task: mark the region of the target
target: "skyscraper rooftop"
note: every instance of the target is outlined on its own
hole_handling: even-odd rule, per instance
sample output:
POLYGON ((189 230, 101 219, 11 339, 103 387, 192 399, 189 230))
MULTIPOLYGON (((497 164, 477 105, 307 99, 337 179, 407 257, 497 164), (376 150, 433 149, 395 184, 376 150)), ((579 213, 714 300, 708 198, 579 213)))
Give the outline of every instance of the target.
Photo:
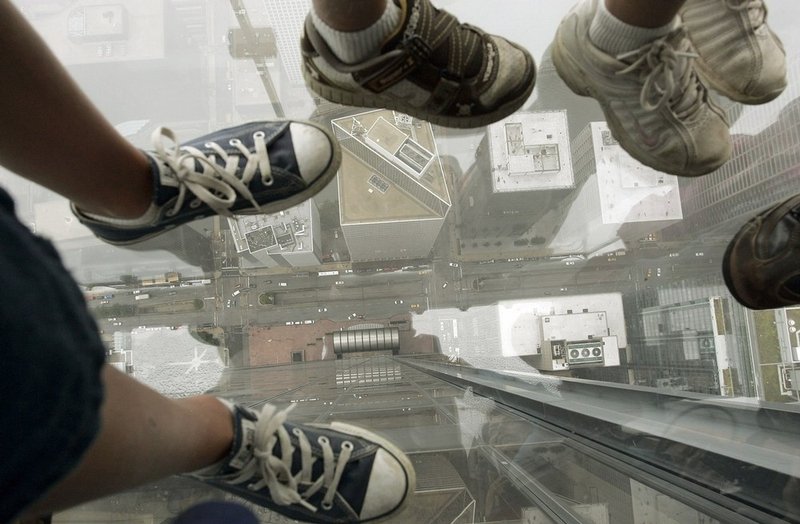
POLYGON ((334 132, 343 147, 343 158, 339 176, 339 188, 342 223, 363 223, 441 218, 446 215, 451 203, 432 128, 429 124, 389 110, 377 110, 337 119, 332 122, 334 132))
POLYGON ((492 179, 492 190, 497 193, 568 188, 574 186, 574 180, 566 111, 559 111, 517 113, 489 127, 490 150, 492 179))

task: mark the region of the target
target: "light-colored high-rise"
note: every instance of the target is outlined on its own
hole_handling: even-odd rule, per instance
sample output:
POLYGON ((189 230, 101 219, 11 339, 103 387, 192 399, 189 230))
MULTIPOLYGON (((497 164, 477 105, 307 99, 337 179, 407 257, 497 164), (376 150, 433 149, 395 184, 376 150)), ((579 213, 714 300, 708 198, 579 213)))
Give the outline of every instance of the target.
POLYGON ((368 261, 427 258, 430 254, 452 204, 431 125, 399 113, 387 110, 377 110, 337 119, 332 122, 333 130, 343 149, 343 158, 338 180, 341 226, 353 261, 368 261))
POLYGON ((557 226, 557 232, 547 246, 555 253, 591 253, 627 242, 637 241, 682 219, 683 215, 677 177, 659 172, 643 165, 631 157, 612 136, 605 122, 592 122, 573 140, 572 149, 577 189, 570 200, 548 218, 557 226))
POLYGON ((487 128, 486 147, 479 147, 474 166, 460 177, 459 194, 462 237, 470 239, 506 237, 517 237, 528 234, 534 235, 530 228, 546 211, 567 194, 568 189, 575 187, 566 110, 541 112, 519 112, 487 128))
POLYGON ((265 215, 242 215, 228 219, 236 249, 239 254, 241 267, 307 267, 321 265, 321 240, 319 212, 313 200, 309 199, 301 204, 275 214, 265 215))
POLYGON ((294 86, 304 85, 301 67, 301 55, 299 38, 302 33, 305 20, 311 6, 311 0, 263 0, 269 18, 274 32, 280 60, 289 83, 294 86))

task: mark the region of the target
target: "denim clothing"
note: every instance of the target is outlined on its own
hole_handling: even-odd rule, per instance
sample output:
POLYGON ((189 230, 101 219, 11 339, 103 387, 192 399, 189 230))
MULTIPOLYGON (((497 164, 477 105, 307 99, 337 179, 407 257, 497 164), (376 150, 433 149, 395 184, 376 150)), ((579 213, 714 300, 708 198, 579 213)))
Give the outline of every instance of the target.
POLYGON ((76 283, 65 268, 51 243, 31 233, 15 216, 13 200, 0 188, 0 355, 3 373, 0 382, 0 432, 0 523, 7 522, 37 499, 75 467, 99 430, 99 412, 103 394, 100 372, 105 359, 105 351, 95 322, 76 283))

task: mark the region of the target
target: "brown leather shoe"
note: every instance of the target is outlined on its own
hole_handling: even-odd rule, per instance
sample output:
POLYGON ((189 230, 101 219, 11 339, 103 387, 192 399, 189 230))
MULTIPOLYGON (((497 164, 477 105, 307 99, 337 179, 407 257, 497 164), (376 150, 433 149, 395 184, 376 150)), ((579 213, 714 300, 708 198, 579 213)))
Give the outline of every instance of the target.
POLYGON ((345 64, 337 58, 314 27, 310 17, 306 20, 304 36, 301 43, 303 55, 303 73, 309 88, 323 98, 341 104, 396 110, 441 126, 464 128, 484 126, 507 117, 521 107, 531 94, 535 80, 535 66, 532 56, 521 47, 500 37, 487 34, 478 28, 460 22, 451 14, 433 7, 428 0, 395 0, 403 12, 401 25, 382 47, 376 56, 357 64, 345 64))
POLYGON ((800 195, 797 195, 758 214, 740 229, 728 246, 723 261, 723 274, 729 291, 743 305, 752 309, 773 309, 800 304, 800 195))

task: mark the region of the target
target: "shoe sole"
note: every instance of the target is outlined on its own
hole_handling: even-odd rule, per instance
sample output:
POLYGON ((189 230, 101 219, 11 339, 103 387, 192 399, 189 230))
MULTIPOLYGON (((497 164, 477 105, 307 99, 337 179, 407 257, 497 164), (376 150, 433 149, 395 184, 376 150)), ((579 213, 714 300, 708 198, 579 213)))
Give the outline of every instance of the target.
POLYGON ((516 98, 502 105, 493 112, 478 116, 468 117, 453 117, 431 114, 423 109, 413 107, 401 101, 389 100, 383 97, 367 92, 357 92, 339 88, 313 78, 305 64, 302 68, 304 78, 309 89, 319 96, 329 101, 343 105, 361 107, 395 110, 438 126, 463 129, 487 126, 513 114, 522 107, 532 93, 536 79, 536 68, 533 62, 532 67, 532 77, 525 91, 516 98))
POLYGON ((408 477, 407 488, 402 502, 390 513, 360 522, 368 522, 376 524, 392 519, 396 518, 398 512, 404 508, 412 497, 416 487, 416 475, 413 466, 405 453, 394 444, 388 440, 366 429, 361 427, 339 422, 332 422, 328 424, 307 424, 310 426, 314 426, 322 428, 330 428, 344 433, 353 435, 368 441, 374 442, 385 449, 401 463, 408 477))
MULTIPOLYGON (((233 215, 248 215, 271 214, 293 207, 311 198, 320 192, 331 182, 338 172, 341 162, 341 148, 330 130, 315 122, 305 121, 299 123, 312 126, 323 132, 331 144, 333 153, 327 169, 305 189, 289 197, 262 206, 260 210, 242 210, 232 211, 233 215)), ((141 236, 133 240, 115 241, 98 237, 106 243, 117 246, 131 246, 153 238, 193 221, 214 216, 221 216, 212 212, 207 215, 195 217, 183 223, 166 227, 158 231, 141 236)))
POLYGON ((727 160, 717 165, 705 166, 696 170, 687 169, 677 172, 674 163, 662 162, 655 158, 646 158, 634 155, 629 152, 638 150, 637 143, 629 137, 624 128, 611 110, 609 106, 591 86, 579 63, 571 57, 561 40, 562 27, 558 28, 554 41, 552 51, 552 59, 558 74, 572 92, 579 96, 590 97, 597 101, 603 112, 612 135, 628 153, 638 161, 647 166, 662 172, 679 176, 696 177, 708 174, 714 171, 724 164, 727 160))

